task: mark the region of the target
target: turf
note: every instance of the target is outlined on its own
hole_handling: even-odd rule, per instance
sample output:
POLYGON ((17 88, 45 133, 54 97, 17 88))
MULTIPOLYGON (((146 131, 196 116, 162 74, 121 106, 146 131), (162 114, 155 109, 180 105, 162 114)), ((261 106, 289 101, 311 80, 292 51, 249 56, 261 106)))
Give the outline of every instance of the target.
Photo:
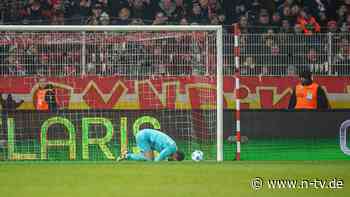
POLYGON ((88 162, 0 162, 0 195, 8 197, 39 197, 43 196, 60 197, 121 196, 170 197, 174 196, 183 197, 228 197, 235 196, 239 197, 260 196, 266 197, 281 196, 286 197, 290 196, 307 197, 314 196, 321 197, 325 196, 340 197, 350 196, 350 161, 289 161, 285 162, 271 161, 241 161, 220 163, 212 162, 201 162, 197 163, 191 162, 176 163, 172 162, 149 163, 125 162, 116 163, 108 162, 98 162, 94 163, 88 162), (260 190, 253 190, 250 186, 250 180, 256 177, 260 177, 266 180, 270 178, 277 179, 328 179, 338 178, 344 180, 344 188, 340 189, 268 189, 266 185, 260 190))

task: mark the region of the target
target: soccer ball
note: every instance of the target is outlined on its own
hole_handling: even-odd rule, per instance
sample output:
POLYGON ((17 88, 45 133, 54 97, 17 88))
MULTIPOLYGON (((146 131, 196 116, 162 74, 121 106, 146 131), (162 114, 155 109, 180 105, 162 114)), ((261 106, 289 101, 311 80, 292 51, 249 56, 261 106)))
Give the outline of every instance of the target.
POLYGON ((195 150, 192 154, 191 156, 193 161, 197 161, 196 162, 203 160, 204 153, 203 152, 199 150, 195 150))

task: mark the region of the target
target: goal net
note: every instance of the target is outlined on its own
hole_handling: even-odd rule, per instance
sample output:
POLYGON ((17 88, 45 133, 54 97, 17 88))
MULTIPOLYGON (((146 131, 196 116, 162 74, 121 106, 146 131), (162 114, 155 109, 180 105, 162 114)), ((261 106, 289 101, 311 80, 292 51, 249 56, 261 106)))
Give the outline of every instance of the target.
POLYGON ((113 160, 119 155, 121 150, 137 151, 134 135, 142 128, 154 128, 166 133, 175 139, 179 148, 185 152, 188 160, 193 150, 203 150, 205 159, 223 161, 222 140, 223 136, 222 49, 222 29, 218 26, 50 26, 0 26, 0 50, 2 106, 0 141, 0 160, 113 160), (45 91, 44 101, 49 102, 48 109, 38 108, 40 89, 45 91), (51 97, 46 96, 48 91, 52 93, 51 97))

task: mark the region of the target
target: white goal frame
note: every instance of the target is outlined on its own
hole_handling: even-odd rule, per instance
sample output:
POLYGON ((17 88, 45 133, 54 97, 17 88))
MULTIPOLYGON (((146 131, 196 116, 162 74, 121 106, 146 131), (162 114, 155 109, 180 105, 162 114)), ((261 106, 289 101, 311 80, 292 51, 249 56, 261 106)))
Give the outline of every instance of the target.
POLYGON ((175 32, 190 31, 216 31, 216 81, 216 90, 217 102, 216 106, 217 114, 217 155, 217 161, 223 161, 223 95, 223 33, 222 26, 201 26, 197 25, 185 26, 171 26, 167 25, 163 26, 122 26, 79 26, 75 25, 69 26, 46 25, 40 26, 36 26, 28 25, 30 26, 16 25, 0 25, 0 31, 4 32, 16 32, 35 31, 40 32, 44 31, 47 32, 51 31, 60 32, 64 31, 77 32, 83 32, 87 31, 91 32, 96 31, 104 31, 108 32, 115 31, 123 32, 138 31, 140 32, 145 31, 164 31, 162 32, 171 31, 175 32))

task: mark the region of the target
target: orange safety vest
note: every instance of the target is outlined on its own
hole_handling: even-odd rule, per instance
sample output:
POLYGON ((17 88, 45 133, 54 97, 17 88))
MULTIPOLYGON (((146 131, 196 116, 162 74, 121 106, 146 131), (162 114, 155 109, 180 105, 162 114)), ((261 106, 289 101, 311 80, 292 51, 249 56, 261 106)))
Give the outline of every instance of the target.
POLYGON ((45 98, 46 90, 38 90, 36 96, 37 97, 36 100, 36 106, 37 110, 48 110, 48 104, 45 100, 45 98))
POLYGON ((307 86, 304 86, 300 84, 299 83, 296 87, 296 104, 295 109, 317 109, 317 92, 319 85, 315 83, 313 83, 307 86))

